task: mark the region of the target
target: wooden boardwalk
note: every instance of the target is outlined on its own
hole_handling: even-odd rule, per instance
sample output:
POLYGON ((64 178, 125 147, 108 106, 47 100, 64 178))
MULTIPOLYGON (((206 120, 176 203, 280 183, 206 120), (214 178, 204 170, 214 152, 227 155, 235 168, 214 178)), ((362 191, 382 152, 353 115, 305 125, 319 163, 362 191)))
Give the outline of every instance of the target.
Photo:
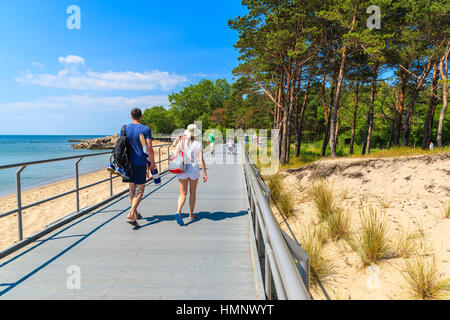
MULTIPOLYGON (((196 211, 200 219, 192 222, 185 218, 186 227, 179 227, 174 218, 178 194, 178 182, 173 174, 163 176, 161 186, 157 187, 150 183, 146 189, 146 195, 139 209, 144 218, 140 223, 142 228, 135 230, 125 222, 129 208, 128 195, 72 222, 0 261, 0 299, 189 299, 246 299, 251 300, 264 298, 261 275, 248 213, 249 208, 242 165, 236 164, 207 164, 209 179, 207 184, 199 183, 196 211), (75 273, 80 275, 79 290, 73 281, 75 273)), ((222 154, 223 147, 219 146, 216 154, 222 154)), ((188 212, 188 202, 183 211, 188 212)))

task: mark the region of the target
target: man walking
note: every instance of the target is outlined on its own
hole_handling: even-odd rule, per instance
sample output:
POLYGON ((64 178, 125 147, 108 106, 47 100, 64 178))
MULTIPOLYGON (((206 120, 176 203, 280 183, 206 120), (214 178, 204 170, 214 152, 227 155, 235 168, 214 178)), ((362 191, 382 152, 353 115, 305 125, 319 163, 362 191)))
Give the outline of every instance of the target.
POLYGON ((125 131, 130 144, 130 155, 132 167, 132 175, 129 180, 123 179, 123 182, 129 182, 131 209, 128 218, 130 224, 139 229, 140 225, 136 221, 142 217, 138 214, 137 209, 144 195, 147 169, 147 161, 141 140, 141 136, 144 137, 149 158, 151 162, 151 172, 156 168, 152 143, 152 133, 150 128, 141 124, 142 116, 142 112, 139 108, 135 108, 131 112, 132 123, 126 126, 125 131))

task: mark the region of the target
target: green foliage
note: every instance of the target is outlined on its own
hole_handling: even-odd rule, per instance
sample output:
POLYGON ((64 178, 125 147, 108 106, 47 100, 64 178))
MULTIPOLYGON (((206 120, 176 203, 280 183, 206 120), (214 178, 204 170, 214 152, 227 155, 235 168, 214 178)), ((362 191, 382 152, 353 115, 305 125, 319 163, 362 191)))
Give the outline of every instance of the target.
POLYGON ((170 134, 176 129, 175 120, 173 113, 169 110, 167 110, 162 106, 156 106, 149 109, 145 109, 143 116, 142 123, 150 127, 154 133, 170 134))
POLYGON ((214 82, 213 81, 204 79, 197 84, 185 88, 180 92, 169 95, 169 99, 171 106, 171 110, 174 115, 177 127, 181 128, 185 128, 196 121, 203 121, 203 128, 209 128, 211 115, 218 109, 224 108, 224 102, 231 97, 232 88, 225 79, 219 79, 214 82))

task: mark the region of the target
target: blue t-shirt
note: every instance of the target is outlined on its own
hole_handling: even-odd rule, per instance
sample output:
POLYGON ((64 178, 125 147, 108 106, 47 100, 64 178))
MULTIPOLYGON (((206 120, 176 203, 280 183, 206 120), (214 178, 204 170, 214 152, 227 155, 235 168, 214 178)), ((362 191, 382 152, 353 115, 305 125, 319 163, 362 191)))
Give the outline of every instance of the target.
POLYGON ((146 157, 140 139, 140 135, 143 134, 145 139, 152 139, 152 132, 150 128, 141 124, 133 124, 133 123, 126 126, 126 134, 129 140, 131 147, 131 158, 132 164, 142 166, 147 166, 146 157))

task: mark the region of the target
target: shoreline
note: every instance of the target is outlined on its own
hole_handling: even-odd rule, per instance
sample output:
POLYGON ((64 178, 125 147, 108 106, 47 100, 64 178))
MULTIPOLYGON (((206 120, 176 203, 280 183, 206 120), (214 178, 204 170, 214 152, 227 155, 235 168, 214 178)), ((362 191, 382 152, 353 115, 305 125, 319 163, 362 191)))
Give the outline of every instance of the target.
MULTIPOLYGON (((56 185, 60 183, 69 182, 67 181, 73 180, 75 184, 75 175, 71 176, 73 177, 67 176, 56 179, 53 179, 48 181, 44 183, 39 183, 31 185, 26 186, 21 188, 22 193, 31 191, 32 190, 36 190, 42 188, 51 187, 56 185)), ((94 170, 90 170, 87 172, 79 175, 80 179, 83 176, 89 175, 94 173, 98 173, 107 169, 98 169, 94 170)), ((0 193, 0 201, 5 198, 9 197, 14 196, 16 195, 16 191, 12 192, 4 193, 0 193)))
MULTIPOLYGON (((22 181, 22 194, 29 191, 42 188, 51 187, 57 184, 73 180, 75 184, 75 175, 73 172, 72 174, 54 179, 50 179, 45 182, 39 183, 35 183, 28 185, 25 188, 22 181)), ((0 201, 6 198, 16 195, 16 191, 14 187, 13 191, 0 192, 0 201)), ((104 169, 89 169, 84 173, 79 175, 81 180, 81 176, 87 175, 100 172, 104 170, 106 171, 106 164, 104 169)), ((158 143, 155 145, 167 144, 157 140, 153 140, 154 144, 156 142, 158 143)), ((157 152, 155 151, 155 160, 159 161, 159 159, 157 160, 156 159, 158 156, 157 152)), ((165 155, 164 149, 163 147, 161 155, 165 155)), ((0 213, 2 213, 1 208, 0 209, 0 213)), ((86 140, 79 140, 82 141, 88 141, 86 140)), ((15 184, 15 178, 13 184, 15 184)))
MULTIPOLYGON (((76 195, 73 193, 30 208, 23 211, 23 234, 25 238, 42 230, 50 223, 76 211, 76 195)), ((37 186, 28 188, 22 191, 22 205, 24 206, 61 194, 71 191, 75 189, 75 176, 37 186)), ((18 242, 18 237, 17 212, 0 219, 0 250, 4 249, 18 242)), ((79 192, 80 208, 94 205, 109 198, 110 196, 110 184, 108 180, 102 183, 79 192)), ((79 175, 79 183, 80 187, 86 186, 110 177, 110 173, 105 169, 97 170, 79 175)), ((0 213, 5 213, 17 208, 17 204, 16 193, 0 196, 0 213)), ((123 183, 120 177, 113 180, 113 192, 116 194, 128 188, 128 183, 123 183)), ((163 171, 167 168, 167 161, 160 164, 163 171)), ((165 159, 167 152, 162 150, 161 154, 161 158, 165 159)), ((154 161, 159 161, 157 153, 154 161)))

